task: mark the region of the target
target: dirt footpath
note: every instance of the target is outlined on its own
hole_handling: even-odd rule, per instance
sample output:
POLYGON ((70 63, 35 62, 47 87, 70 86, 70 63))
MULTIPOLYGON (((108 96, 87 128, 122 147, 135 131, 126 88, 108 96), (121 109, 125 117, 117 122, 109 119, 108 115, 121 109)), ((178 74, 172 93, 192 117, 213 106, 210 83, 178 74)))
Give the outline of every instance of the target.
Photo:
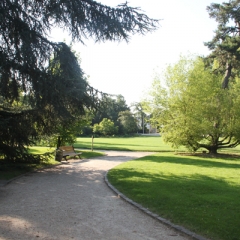
POLYGON ((86 240, 148 240, 152 239, 171 240, 179 240, 190 239, 182 234, 162 224, 120 198, 104 183, 104 176, 106 171, 125 161, 147 155, 150 153, 120 152, 109 151, 106 156, 92 159, 82 160, 72 160, 67 164, 63 164, 56 167, 28 174, 15 180, 9 184, 0 188, 0 239, 23 240, 43 239, 46 240, 67 240, 71 239, 86 240))

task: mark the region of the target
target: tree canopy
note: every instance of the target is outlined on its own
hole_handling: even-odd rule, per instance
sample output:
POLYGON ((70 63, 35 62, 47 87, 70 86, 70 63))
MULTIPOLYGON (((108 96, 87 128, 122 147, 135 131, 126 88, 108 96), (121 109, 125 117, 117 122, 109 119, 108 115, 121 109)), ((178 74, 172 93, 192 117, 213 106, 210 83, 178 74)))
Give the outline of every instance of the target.
POLYGON ((24 146, 30 145, 33 140, 44 134, 52 134, 55 130, 54 126, 61 121, 70 121, 83 115, 86 108, 95 106, 99 101, 99 92, 91 87, 86 80, 77 58, 68 46, 63 43, 53 42, 50 37, 51 30, 55 27, 59 27, 69 32, 73 40, 83 42, 87 38, 93 38, 97 41, 112 41, 129 40, 132 34, 144 34, 157 28, 158 20, 151 19, 138 8, 129 7, 127 3, 112 8, 92 0, 48 0, 1 0, 0 5, 0 141, 0 153, 8 158, 11 151, 13 158, 22 157, 20 153, 24 152, 24 146))
POLYGON ((239 49, 240 47, 240 13, 239 15, 240 2, 237 0, 233 0, 220 4, 213 3, 209 6, 207 8, 210 17, 215 19, 218 24, 216 31, 212 40, 204 44, 212 51, 207 60, 211 67, 215 64, 215 71, 219 72, 224 75, 222 83, 222 88, 228 88, 228 84, 230 79, 234 79, 235 75, 239 73, 240 55, 239 49))
POLYGON ((124 111, 119 112, 119 117, 118 119, 122 128, 122 133, 127 134, 133 134, 137 133, 138 129, 137 123, 137 119, 135 119, 133 113, 132 113, 128 110, 124 111))
MULTIPOLYGON (((155 29, 158 21, 149 18, 138 9, 130 7, 126 4, 119 5, 117 8, 111 8, 91 0, 74 0, 70 1, 66 0, 55 1, 13 0, 2 0, 0 4, 0 43, 1 95, 9 101, 18 100, 20 92, 31 92, 38 102, 41 98, 39 92, 43 85, 52 81, 52 76, 47 70, 46 66, 48 66, 50 57, 54 54, 59 56, 59 52, 69 59, 71 55, 70 51, 61 43, 56 43, 49 40, 49 32, 55 27, 60 27, 67 30, 71 35, 74 40, 83 41, 83 38, 93 37, 96 41, 115 40, 119 41, 123 39, 128 40, 131 34, 139 33, 143 34, 147 32, 155 29)), ((62 57, 65 65, 67 62, 62 57)))
POLYGON ((144 103, 142 102, 135 102, 131 104, 132 109, 134 113, 135 117, 137 120, 138 127, 140 131, 142 131, 143 135, 145 132, 147 120, 148 119, 147 115, 144 111, 144 103))
POLYGON ((158 122, 161 133, 165 141, 171 143, 175 147, 184 146, 194 151, 200 148, 205 148, 211 153, 217 153, 218 149, 228 148, 237 146, 240 142, 240 131, 239 127, 240 123, 240 83, 239 79, 231 83, 228 90, 221 88, 221 82, 222 78, 221 74, 214 74, 210 69, 205 69, 204 64, 201 58, 193 59, 181 58, 177 64, 168 67, 163 78, 165 85, 159 79, 155 79, 150 96, 152 97, 148 100, 148 106, 153 115, 153 122, 158 122))
POLYGON ((110 136, 116 134, 118 131, 118 127, 116 126, 115 125, 113 121, 109 119, 105 118, 103 118, 103 120, 98 124, 94 124, 93 128, 93 132, 96 134, 98 134, 106 136, 110 136))
POLYGON ((94 116, 92 120, 92 125, 96 124, 97 123, 98 124, 105 118, 109 119, 114 122, 115 126, 118 126, 119 135, 124 133, 121 125, 119 121, 118 122, 119 114, 120 112, 129 110, 129 108, 123 96, 121 95, 112 96, 110 95, 105 95, 102 99, 96 111, 94 111, 94 116))

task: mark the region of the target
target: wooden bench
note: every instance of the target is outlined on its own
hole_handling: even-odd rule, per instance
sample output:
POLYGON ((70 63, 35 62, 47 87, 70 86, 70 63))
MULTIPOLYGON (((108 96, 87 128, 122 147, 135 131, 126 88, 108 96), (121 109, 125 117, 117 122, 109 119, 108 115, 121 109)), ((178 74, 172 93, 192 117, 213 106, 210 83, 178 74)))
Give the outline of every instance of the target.
POLYGON ((74 156, 72 157, 79 156, 81 158, 80 154, 81 155, 83 153, 79 152, 76 152, 73 146, 61 146, 60 145, 59 150, 61 150, 62 154, 62 157, 66 160, 67 160, 66 157, 69 156, 74 156))

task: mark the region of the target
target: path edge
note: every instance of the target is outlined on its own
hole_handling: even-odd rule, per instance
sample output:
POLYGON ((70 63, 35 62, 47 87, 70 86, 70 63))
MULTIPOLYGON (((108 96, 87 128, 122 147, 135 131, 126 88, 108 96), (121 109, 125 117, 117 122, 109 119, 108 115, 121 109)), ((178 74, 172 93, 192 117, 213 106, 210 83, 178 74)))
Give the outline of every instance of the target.
POLYGON ((200 240, 210 240, 208 239, 203 237, 181 226, 174 224, 170 221, 166 219, 161 217, 157 214, 153 213, 146 208, 130 199, 123 194, 118 190, 108 181, 108 177, 107 176, 109 171, 105 172, 104 181, 109 188, 120 198, 121 198, 127 202, 145 213, 151 217, 172 228, 183 233, 188 236, 192 237, 193 239, 200 240))

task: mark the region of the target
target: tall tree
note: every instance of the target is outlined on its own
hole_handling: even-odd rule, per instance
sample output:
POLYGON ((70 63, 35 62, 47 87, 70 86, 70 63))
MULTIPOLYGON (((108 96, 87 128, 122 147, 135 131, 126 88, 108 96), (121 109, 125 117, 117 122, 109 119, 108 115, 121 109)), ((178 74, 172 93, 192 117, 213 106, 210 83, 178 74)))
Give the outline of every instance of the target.
POLYGON ((131 104, 131 106, 133 109, 133 110, 135 117, 137 120, 139 127, 140 130, 141 128, 143 135, 145 132, 145 125, 147 121, 147 114, 143 111, 145 111, 144 107, 144 103, 142 102, 135 102, 131 104))
POLYGON ((213 38, 211 41, 206 43, 206 45, 212 52, 207 59, 211 66, 214 65, 215 71, 219 72, 223 75, 222 88, 228 88, 229 82, 231 78, 233 79, 236 74, 239 73, 240 55, 239 49, 240 47, 240 4, 239 0, 230 0, 229 2, 225 2, 221 4, 212 3, 207 9, 211 18, 213 18, 217 21, 218 25, 213 38))
POLYGON ((50 30, 56 27, 60 27, 68 31, 74 40, 83 42, 83 38, 93 38, 97 41, 112 41, 129 40, 131 34, 143 34, 156 29, 158 21, 150 18, 141 12, 141 9, 130 7, 126 3, 112 8, 92 0, 52 0, 48 1, 32 0, 0 0, 0 94, 1 98, 0 113, 0 154, 7 156, 12 152, 12 159, 18 159, 25 150, 24 146, 28 145, 41 134, 51 134, 57 117, 58 120, 67 121, 84 114, 84 107, 90 107, 98 103, 97 92, 86 81, 83 76, 83 72, 70 48, 63 43, 52 42, 49 37, 50 30))
POLYGON ((218 74, 213 74, 211 70, 205 68, 202 60, 198 58, 194 60, 183 58, 173 66, 169 66, 166 72, 165 78, 167 89, 157 79, 154 83, 151 94, 151 98, 148 102, 154 117, 153 120, 158 122, 163 137, 165 141, 171 143, 174 147, 184 146, 194 151, 200 148, 205 148, 211 153, 217 153, 218 149, 229 148, 237 146, 240 142, 240 131, 239 127, 240 121, 240 79, 234 79, 237 81, 229 83, 229 87, 228 91, 221 88, 222 75, 218 74))
POLYGON ((127 110, 119 113, 119 117, 118 119, 120 123, 121 127, 122 125, 122 130, 124 134, 132 134, 137 132, 138 128, 137 124, 137 120, 134 117, 132 113, 128 110, 127 110))
POLYGON ((119 114, 120 112, 124 111, 129 110, 129 108, 123 96, 122 95, 118 95, 114 96, 108 95, 109 96, 104 96, 101 100, 97 109, 94 114, 93 123, 93 124, 98 123, 99 123, 105 118, 109 119, 114 122, 115 126, 119 126, 118 120, 119 114))

